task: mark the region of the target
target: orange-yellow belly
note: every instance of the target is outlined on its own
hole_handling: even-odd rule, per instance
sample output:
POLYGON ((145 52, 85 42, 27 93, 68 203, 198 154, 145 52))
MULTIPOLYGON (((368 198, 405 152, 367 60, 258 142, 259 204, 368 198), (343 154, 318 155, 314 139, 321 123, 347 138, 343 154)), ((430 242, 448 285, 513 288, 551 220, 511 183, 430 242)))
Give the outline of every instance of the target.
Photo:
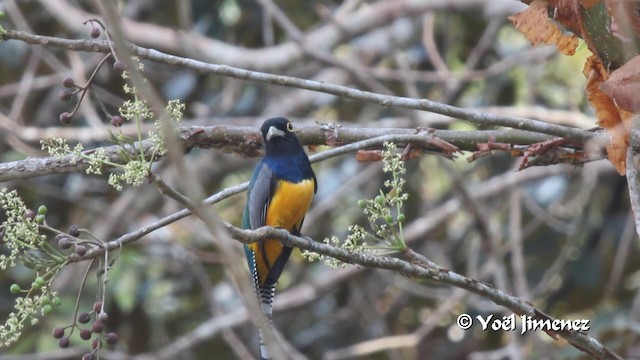
POLYGON ((280 181, 278 186, 271 201, 267 211, 265 225, 283 228, 292 231, 295 227, 299 227, 300 223, 304 217, 311 203, 314 193, 314 185, 313 180, 305 180, 299 183, 293 183, 284 181, 280 181))
MULTIPOLYGON (((292 232, 295 229, 299 229, 313 198, 315 185, 313 180, 309 179, 298 183, 293 183, 285 181, 279 181, 279 185, 274 192, 274 195, 267 210, 265 225, 282 228, 292 232)), ((270 239, 266 239, 263 244, 264 248, 264 254, 259 250, 260 245, 256 243, 251 244, 251 248, 253 249, 260 282, 263 284, 268 273, 282 252, 283 246, 278 240, 270 239)))

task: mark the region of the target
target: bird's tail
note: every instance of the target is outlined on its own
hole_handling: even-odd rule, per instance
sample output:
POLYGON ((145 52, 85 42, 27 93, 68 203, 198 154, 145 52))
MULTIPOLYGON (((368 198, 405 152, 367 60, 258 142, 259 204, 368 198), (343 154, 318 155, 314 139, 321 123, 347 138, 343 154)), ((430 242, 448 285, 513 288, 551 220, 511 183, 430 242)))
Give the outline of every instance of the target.
MULTIPOLYGON (((275 284, 265 284, 257 287, 258 295, 262 311, 266 318, 267 318, 268 326, 272 327, 272 315, 273 309, 272 305, 275 292, 275 284)), ((272 359, 268 351, 262 329, 259 329, 260 350, 261 356, 261 360, 265 360, 272 359)))

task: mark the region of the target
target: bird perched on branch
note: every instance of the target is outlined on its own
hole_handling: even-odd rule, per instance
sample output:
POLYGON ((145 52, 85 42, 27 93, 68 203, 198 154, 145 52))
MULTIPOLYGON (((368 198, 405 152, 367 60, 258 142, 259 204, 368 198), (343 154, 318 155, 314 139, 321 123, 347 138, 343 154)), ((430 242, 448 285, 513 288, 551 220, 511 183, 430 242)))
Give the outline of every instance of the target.
MULTIPOLYGON (((284 118, 279 117, 266 120, 261 127, 265 150, 265 155, 255 168, 248 190, 247 202, 243 215, 243 229, 256 229, 263 226, 272 226, 288 230, 291 234, 299 236, 303 221, 317 188, 316 178, 308 158, 294 133, 291 122, 284 118)), ((285 246, 276 239, 266 239, 245 245, 246 256, 261 306, 270 324, 271 323, 272 305, 276 284, 290 255, 292 248, 285 246)), ((270 358, 260 331, 260 349, 262 360, 270 358)))

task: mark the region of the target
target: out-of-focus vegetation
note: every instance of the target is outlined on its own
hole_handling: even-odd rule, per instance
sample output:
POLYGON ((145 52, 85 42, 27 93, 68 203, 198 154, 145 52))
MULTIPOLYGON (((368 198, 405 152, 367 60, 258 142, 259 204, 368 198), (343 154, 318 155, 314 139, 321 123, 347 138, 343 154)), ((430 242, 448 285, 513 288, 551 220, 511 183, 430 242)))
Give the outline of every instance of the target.
MULTIPOLYGON (((472 0, 427 1, 408 12, 406 1, 238 1, 160 1, 132 0, 119 3, 128 39, 138 45, 204 61, 337 84, 385 94, 428 99, 480 111, 518 116, 587 129, 597 124, 585 94, 582 66, 590 51, 582 44, 573 56, 558 55, 552 46, 532 47, 506 18, 525 5, 511 0, 472 0)), ((638 240, 630 210, 626 182, 605 159, 579 167, 556 165, 517 170, 520 160, 503 151, 469 162, 467 152, 450 161, 435 153, 407 161, 404 235, 408 246, 438 264, 531 302, 539 309, 559 319, 590 319, 590 334, 625 358, 640 357, 636 327, 640 318, 638 240)), ((578 350, 541 332, 482 331, 479 324, 464 332, 455 323, 460 314, 502 317, 512 313, 475 294, 433 281, 414 281, 394 272, 353 267, 332 269, 319 262, 308 263, 295 250, 278 285, 274 324, 294 351, 311 359, 502 359, 587 358, 578 350)), ((112 253, 104 306, 109 317, 106 331, 118 333, 119 343, 101 350, 101 359, 162 358, 162 352, 182 340, 193 341, 175 357, 181 359, 223 359, 257 357, 257 332, 244 311, 243 302, 224 272, 225 261, 244 261, 241 244, 236 242, 237 259, 229 260, 217 252, 204 225, 192 216, 160 229, 112 253)), ((64 77, 83 85, 104 55, 3 40, 0 44, 0 163, 43 156, 39 140, 55 135, 90 148, 106 145, 110 120, 95 100, 96 96, 112 116, 131 95, 123 91, 124 81, 110 59, 96 74, 91 89, 69 126, 60 124, 60 113, 71 111, 79 96, 61 102, 64 77)), ((229 124, 257 127, 270 116, 287 116, 297 128, 317 123, 335 123, 344 127, 427 128, 480 131, 490 128, 436 114, 376 105, 321 93, 218 76, 206 76, 183 68, 143 61, 146 78, 165 100, 179 99, 185 103, 184 125, 229 124)), ((183 209, 149 184, 117 190, 107 184, 107 177, 79 172, 3 182, 0 186, 16 190, 31 210, 47 205, 47 225, 65 232, 72 224, 89 230, 96 238, 106 242, 183 209)), ((344 240, 351 224, 367 224, 357 200, 376 197, 386 178, 380 163, 359 163, 351 153, 313 165, 320 185, 302 232, 318 241, 335 235, 344 240)), ((60 349, 51 329, 73 322, 75 302, 88 261, 66 266, 52 285, 63 302, 35 325, 26 327, 20 341, 1 351, 0 360, 80 358, 92 345, 74 333, 69 349, 60 349)), ((92 2, 56 0, 4 1, 0 5, 6 16, 0 23, 5 28, 70 39, 91 39, 91 26, 82 22, 100 17, 92 2)), ((194 170, 209 195, 248 180, 257 159, 216 150, 194 149, 185 156, 185 166, 194 170)), ((0 323, 12 312, 16 296, 10 292, 11 283, 27 286, 34 278, 33 271, 21 265, 0 273, 0 323)), ((219 217, 239 226, 245 197, 243 192, 214 205, 219 217)), ((80 311, 90 311, 101 289, 94 263, 79 300, 80 311)), ((153 166, 166 182, 179 188, 181 173, 161 161, 153 166)), ((136 128, 125 122, 122 132, 134 137, 136 128)))

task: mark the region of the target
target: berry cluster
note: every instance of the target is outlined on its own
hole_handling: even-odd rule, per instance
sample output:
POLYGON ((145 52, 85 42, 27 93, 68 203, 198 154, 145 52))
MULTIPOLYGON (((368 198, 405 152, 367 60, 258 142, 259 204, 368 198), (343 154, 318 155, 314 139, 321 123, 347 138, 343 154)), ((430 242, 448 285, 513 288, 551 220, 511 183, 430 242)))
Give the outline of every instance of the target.
MULTIPOLYGON (((65 77, 62 82, 64 89, 59 94, 59 99, 63 102, 70 101, 75 94, 81 94, 72 111, 68 112, 63 112, 58 116, 61 123, 66 125, 70 124, 73 117, 77 112, 80 104, 91 86, 93 80, 99 70, 109 57, 113 56, 115 59, 115 54, 112 49, 98 64, 85 85, 78 85, 71 77, 65 77)), ((95 39, 101 36, 100 26, 105 31, 103 24, 99 21, 95 19, 90 19, 85 22, 85 24, 89 23, 91 26, 90 36, 95 39)), ((120 74, 125 70, 125 64, 120 60, 116 59, 113 64, 113 70, 120 74)), ((112 116, 108 115, 113 126, 117 127, 121 126, 123 122, 121 116, 112 116)), ((99 107, 108 114, 103 104, 97 99, 99 107)), ((108 33, 106 32, 108 39, 108 33)))
POLYGON ((71 341, 70 338, 76 329, 79 331, 79 337, 85 341, 91 341, 91 351, 83 355, 82 360, 90 360, 95 358, 95 354, 102 348, 103 344, 114 345, 118 342, 118 335, 113 332, 105 332, 105 324, 108 322, 109 316, 104 310, 102 302, 98 301, 93 304, 93 309, 89 312, 81 312, 73 323, 65 327, 55 327, 52 332, 53 337, 57 339, 59 347, 64 348, 69 347, 71 341), (88 324, 92 318, 93 314, 93 322, 90 327, 83 327, 83 325, 88 324))
POLYGON ((87 253, 88 247, 87 248, 88 241, 79 239, 81 233, 81 229, 76 225, 71 225, 69 228, 67 233, 60 233, 54 237, 59 247, 64 250, 74 247, 74 253, 79 256, 83 256, 87 253))

